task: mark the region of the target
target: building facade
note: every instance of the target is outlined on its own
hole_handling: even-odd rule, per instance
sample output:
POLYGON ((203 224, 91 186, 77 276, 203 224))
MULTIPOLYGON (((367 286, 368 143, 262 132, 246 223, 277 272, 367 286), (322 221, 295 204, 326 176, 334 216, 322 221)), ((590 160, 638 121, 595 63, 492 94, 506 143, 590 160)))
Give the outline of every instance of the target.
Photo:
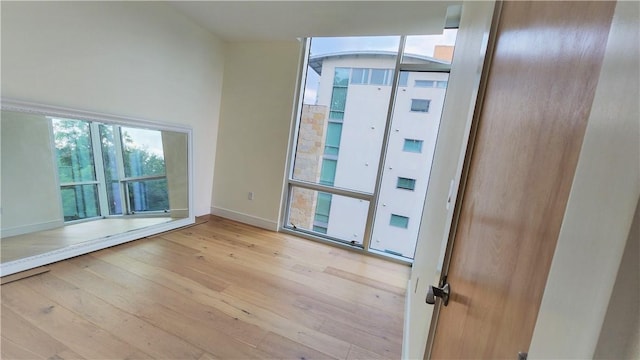
MULTIPOLYGON (((366 193, 374 193, 380 164, 383 141, 389 109, 396 58, 394 53, 378 52, 350 52, 318 56, 309 58, 309 71, 314 71, 319 75, 316 104, 303 104, 294 169, 295 179, 366 193)), ((448 72, 416 72, 402 71, 399 76, 397 92, 393 106, 391 121, 370 247, 376 250, 408 258, 413 258, 447 84, 448 72)), ((348 197, 302 189, 294 189, 290 207, 290 223, 334 239, 362 245, 369 205, 367 201, 348 197)), ((411 62, 443 64, 440 60, 418 56, 410 58, 411 62)))

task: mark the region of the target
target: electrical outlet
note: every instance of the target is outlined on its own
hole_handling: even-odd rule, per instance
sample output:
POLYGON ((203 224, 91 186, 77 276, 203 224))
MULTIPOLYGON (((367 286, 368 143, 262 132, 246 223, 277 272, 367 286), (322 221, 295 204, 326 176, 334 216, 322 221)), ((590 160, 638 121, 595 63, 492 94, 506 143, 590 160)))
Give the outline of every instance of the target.
POLYGON ((253 200, 254 198, 254 192, 248 192, 248 200, 253 200))

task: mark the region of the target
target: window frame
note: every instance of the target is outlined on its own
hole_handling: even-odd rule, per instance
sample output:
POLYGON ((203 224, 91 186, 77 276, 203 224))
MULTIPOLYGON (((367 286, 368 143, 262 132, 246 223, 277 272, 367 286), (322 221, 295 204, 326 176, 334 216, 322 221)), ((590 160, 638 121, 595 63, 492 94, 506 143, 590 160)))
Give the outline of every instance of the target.
MULTIPOLYGON (((376 185, 373 193, 369 193, 334 187, 302 180, 295 180, 294 175, 294 170, 299 128, 303 106, 304 86, 309 68, 309 49, 311 42, 311 38, 306 38, 301 49, 301 59, 298 70, 299 76, 298 85, 296 89, 296 100, 295 119, 292 123, 292 134, 289 145, 290 152, 287 158, 287 177, 285 181, 285 190, 283 194, 283 205, 281 209, 281 220, 278 225, 280 231, 309 239, 342 247, 370 255, 405 264, 413 264, 413 259, 371 248, 373 227, 382 179, 384 166, 380 166, 376 178, 376 185), (310 230, 301 229, 289 224, 289 217, 293 192, 295 188, 307 189, 369 202, 369 209, 361 244, 355 244, 310 230)), ((388 150, 392 119, 392 107, 398 94, 399 88, 406 86, 399 84, 401 71, 414 72, 431 72, 450 73, 451 65, 434 63, 424 64, 402 63, 401 59, 404 52, 404 43, 406 36, 402 35, 396 58, 396 65, 394 69, 386 69, 384 83, 391 86, 390 102, 385 125, 380 164, 383 164, 384 154, 388 150)), ((335 112, 330 109, 328 121, 343 122, 344 111, 341 118, 334 116, 335 112)), ((372 69, 369 73, 369 85, 384 86, 381 84, 371 83, 372 69)), ((347 87, 352 83, 349 79, 347 87)), ((319 225, 314 223, 312 228, 319 225)), ((407 74, 407 86, 409 78, 407 74)))

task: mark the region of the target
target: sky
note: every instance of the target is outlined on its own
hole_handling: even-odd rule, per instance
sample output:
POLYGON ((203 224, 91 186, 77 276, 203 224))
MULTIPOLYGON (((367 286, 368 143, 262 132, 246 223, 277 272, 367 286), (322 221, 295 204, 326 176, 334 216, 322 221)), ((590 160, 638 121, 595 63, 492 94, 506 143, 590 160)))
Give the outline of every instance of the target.
POLYGON ((127 127, 122 127, 122 131, 128 133, 131 137, 135 145, 142 148, 146 147, 149 151, 157 155, 162 158, 164 158, 162 142, 161 131, 157 130, 152 130, 135 128, 127 127))
MULTIPOLYGON (((310 52, 310 56, 348 51, 380 50, 385 51, 398 51, 400 36, 378 36, 376 37, 318 37, 312 38, 310 52)), ((454 45, 457 33, 457 29, 445 29, 443 34, 435 35, 429 35, 407 36, 405 47, 405 53, 432 56, 436 45, 454 45)), ((308 70, 306 85, 304 96, 304 103, 309 104, 315 104, 319 76, 312 70, 308 70)))

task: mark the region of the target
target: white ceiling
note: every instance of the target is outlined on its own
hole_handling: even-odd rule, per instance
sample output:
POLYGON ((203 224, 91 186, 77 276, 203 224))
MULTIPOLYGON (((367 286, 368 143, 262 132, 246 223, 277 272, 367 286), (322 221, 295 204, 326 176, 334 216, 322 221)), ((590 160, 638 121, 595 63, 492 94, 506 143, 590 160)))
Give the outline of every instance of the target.
MULTIPOLYGON (((225 41, 269 41, 292 40, 300 37, 321 36, 395 35, 416 35, 441 33, 445 22, 447 8, 451 5, 459 5, 462 1, 168 1, 171 6, 190 17, 225 41)), ((449 15, 449 22, 459 17, 459 6, 453 8, 449 15)))

